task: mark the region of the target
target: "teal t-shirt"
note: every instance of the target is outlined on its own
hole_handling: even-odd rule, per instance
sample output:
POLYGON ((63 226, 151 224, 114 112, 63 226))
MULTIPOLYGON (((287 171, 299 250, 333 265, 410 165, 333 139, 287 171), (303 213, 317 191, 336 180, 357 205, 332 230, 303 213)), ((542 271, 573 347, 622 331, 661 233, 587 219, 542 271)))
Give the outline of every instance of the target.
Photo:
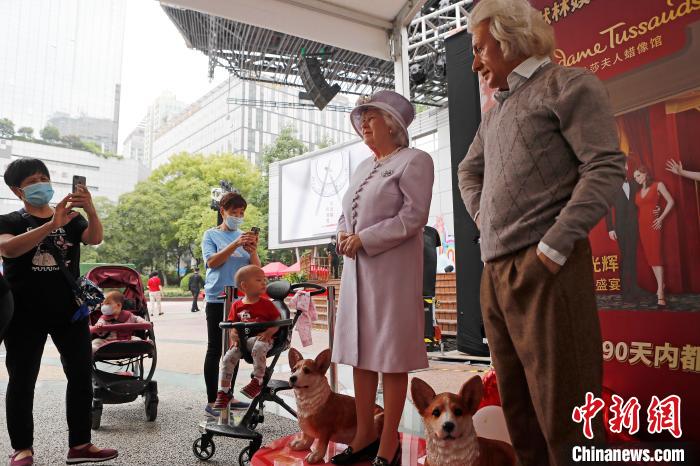
MULTIPOLYGON (((234 278, 237 271, 244 266, 250 264, 250 254, 239 246, 223 265, 216 268, 207 268, 204 290, 206 302, 217 303, 223 303, 224 299, 223 294, 225 286, 230 286, 235 284, 234 278)), ((218 228, 213 228, 206 231, 203 237, 202 244, 202 253, 205 264, 213 254, 222 250, 234 241, 242 234, 240 230, 232 231, 228 230, 224 231, 218 228)))

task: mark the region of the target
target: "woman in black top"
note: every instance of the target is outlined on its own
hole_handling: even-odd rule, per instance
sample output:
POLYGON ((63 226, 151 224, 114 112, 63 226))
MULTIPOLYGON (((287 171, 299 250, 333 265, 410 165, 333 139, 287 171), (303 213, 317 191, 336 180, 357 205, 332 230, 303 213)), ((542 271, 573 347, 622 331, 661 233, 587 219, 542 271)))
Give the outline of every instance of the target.
POLYGON ((10 456, 10 466, 25 466, 33 464, 33 419, 32 412, 34 389, 47 336, 51 335, 52 340, 60 354, 67 380, 66 407, 69 436, 68 464, 109 460, 117 456, 117 450, 96 448, 91 442, 92 362, 91 342, 87 319, 72 320, 78 308, 71 287, 50 251, 54 250, 75 278, 79 276, 80 243, 99 244, 103 237, 102 227, 89 192, 83 185, 63 199, 53 208, 48 205, 53 195, 49 174, 44 163, 36 159, 17 159, 8 165, 4 175, 5 182, 23 202, 25 209, 0 216, 0 253, 3 257, 5 277, 11 288, 15 305, 14 314, 5 335, 6 362, 9 378, 6 394, 6 416, 9 435, 14 452, 10 456), (88 220, 70 208, 74 207, 83 208, 88 220))

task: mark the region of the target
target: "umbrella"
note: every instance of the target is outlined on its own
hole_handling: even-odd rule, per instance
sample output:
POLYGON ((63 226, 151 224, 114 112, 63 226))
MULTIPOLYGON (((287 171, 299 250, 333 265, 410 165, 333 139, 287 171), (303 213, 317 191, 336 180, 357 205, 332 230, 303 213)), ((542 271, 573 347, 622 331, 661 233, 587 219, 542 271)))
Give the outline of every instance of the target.
POLYGON ((265 273, 265 275, 269 277, 274 276, 279 276, 283 275, 289 271, 286 265, 280 262, 273 262, 269 263, 262 268, 265 273))
POLYGON ((285 270, 285 273, 300 272, 301 268, 300 263, 298 260, 297 262, 290 266, 285 270))

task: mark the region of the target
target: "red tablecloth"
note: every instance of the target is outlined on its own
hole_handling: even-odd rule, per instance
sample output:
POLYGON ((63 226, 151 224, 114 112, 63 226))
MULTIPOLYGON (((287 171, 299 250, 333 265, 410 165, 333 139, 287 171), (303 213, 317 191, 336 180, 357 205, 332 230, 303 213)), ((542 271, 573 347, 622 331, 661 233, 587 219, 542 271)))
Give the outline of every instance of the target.
MULTIPOLYGON (((278 439, 263 447, 253 456, 251 466, 308 466, 308 463, 303 459, 308 455, 309 451, 293 451, 286 445, 296 436, 292 435, 278 439)), ((402 446, 402 466, 408 466, 423 465, 425 454, 425 441, 423 438, 409 434, 401 434, 402 446)), ((347 445, 341 444, 330 443, 328 449, 326 460, 345 449, 347 445)), ((370 466, 370 462, 357 463, 357 466, 370 466)), ((329 465, 332 463, 323 463, 323 465, 329 465)))

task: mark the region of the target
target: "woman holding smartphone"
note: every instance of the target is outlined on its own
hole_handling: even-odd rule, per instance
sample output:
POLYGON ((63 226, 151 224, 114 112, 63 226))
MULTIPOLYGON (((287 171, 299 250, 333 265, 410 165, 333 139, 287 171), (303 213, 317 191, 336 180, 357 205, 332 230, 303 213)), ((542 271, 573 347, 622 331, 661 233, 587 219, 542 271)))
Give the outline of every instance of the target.
MULTIPOLYGON (((207 324, 208 342, 204 365, 204 373, 208 402, 205 408, 206 415, 217 417, 219 413, 213 407, 217 395, 218 385, 219 362, 222 354, 222 332, 218 324, 224 320, 224 287, 234 285, 234 276, 241 267, 250 264, 260 266, 261 262, 257 254, 258 236, 253 232, 242 233, 240 229, 242 225, 247 203, 239 193, 226 193, 219 202, 219 209, 223 220, 221 224, 205 232, 202 242, 202 255, 207 268, 205 283, 205 309, 207 324)), ((232 399, 231 407, 240 409, 247 407, 248 403, 232 399)))

